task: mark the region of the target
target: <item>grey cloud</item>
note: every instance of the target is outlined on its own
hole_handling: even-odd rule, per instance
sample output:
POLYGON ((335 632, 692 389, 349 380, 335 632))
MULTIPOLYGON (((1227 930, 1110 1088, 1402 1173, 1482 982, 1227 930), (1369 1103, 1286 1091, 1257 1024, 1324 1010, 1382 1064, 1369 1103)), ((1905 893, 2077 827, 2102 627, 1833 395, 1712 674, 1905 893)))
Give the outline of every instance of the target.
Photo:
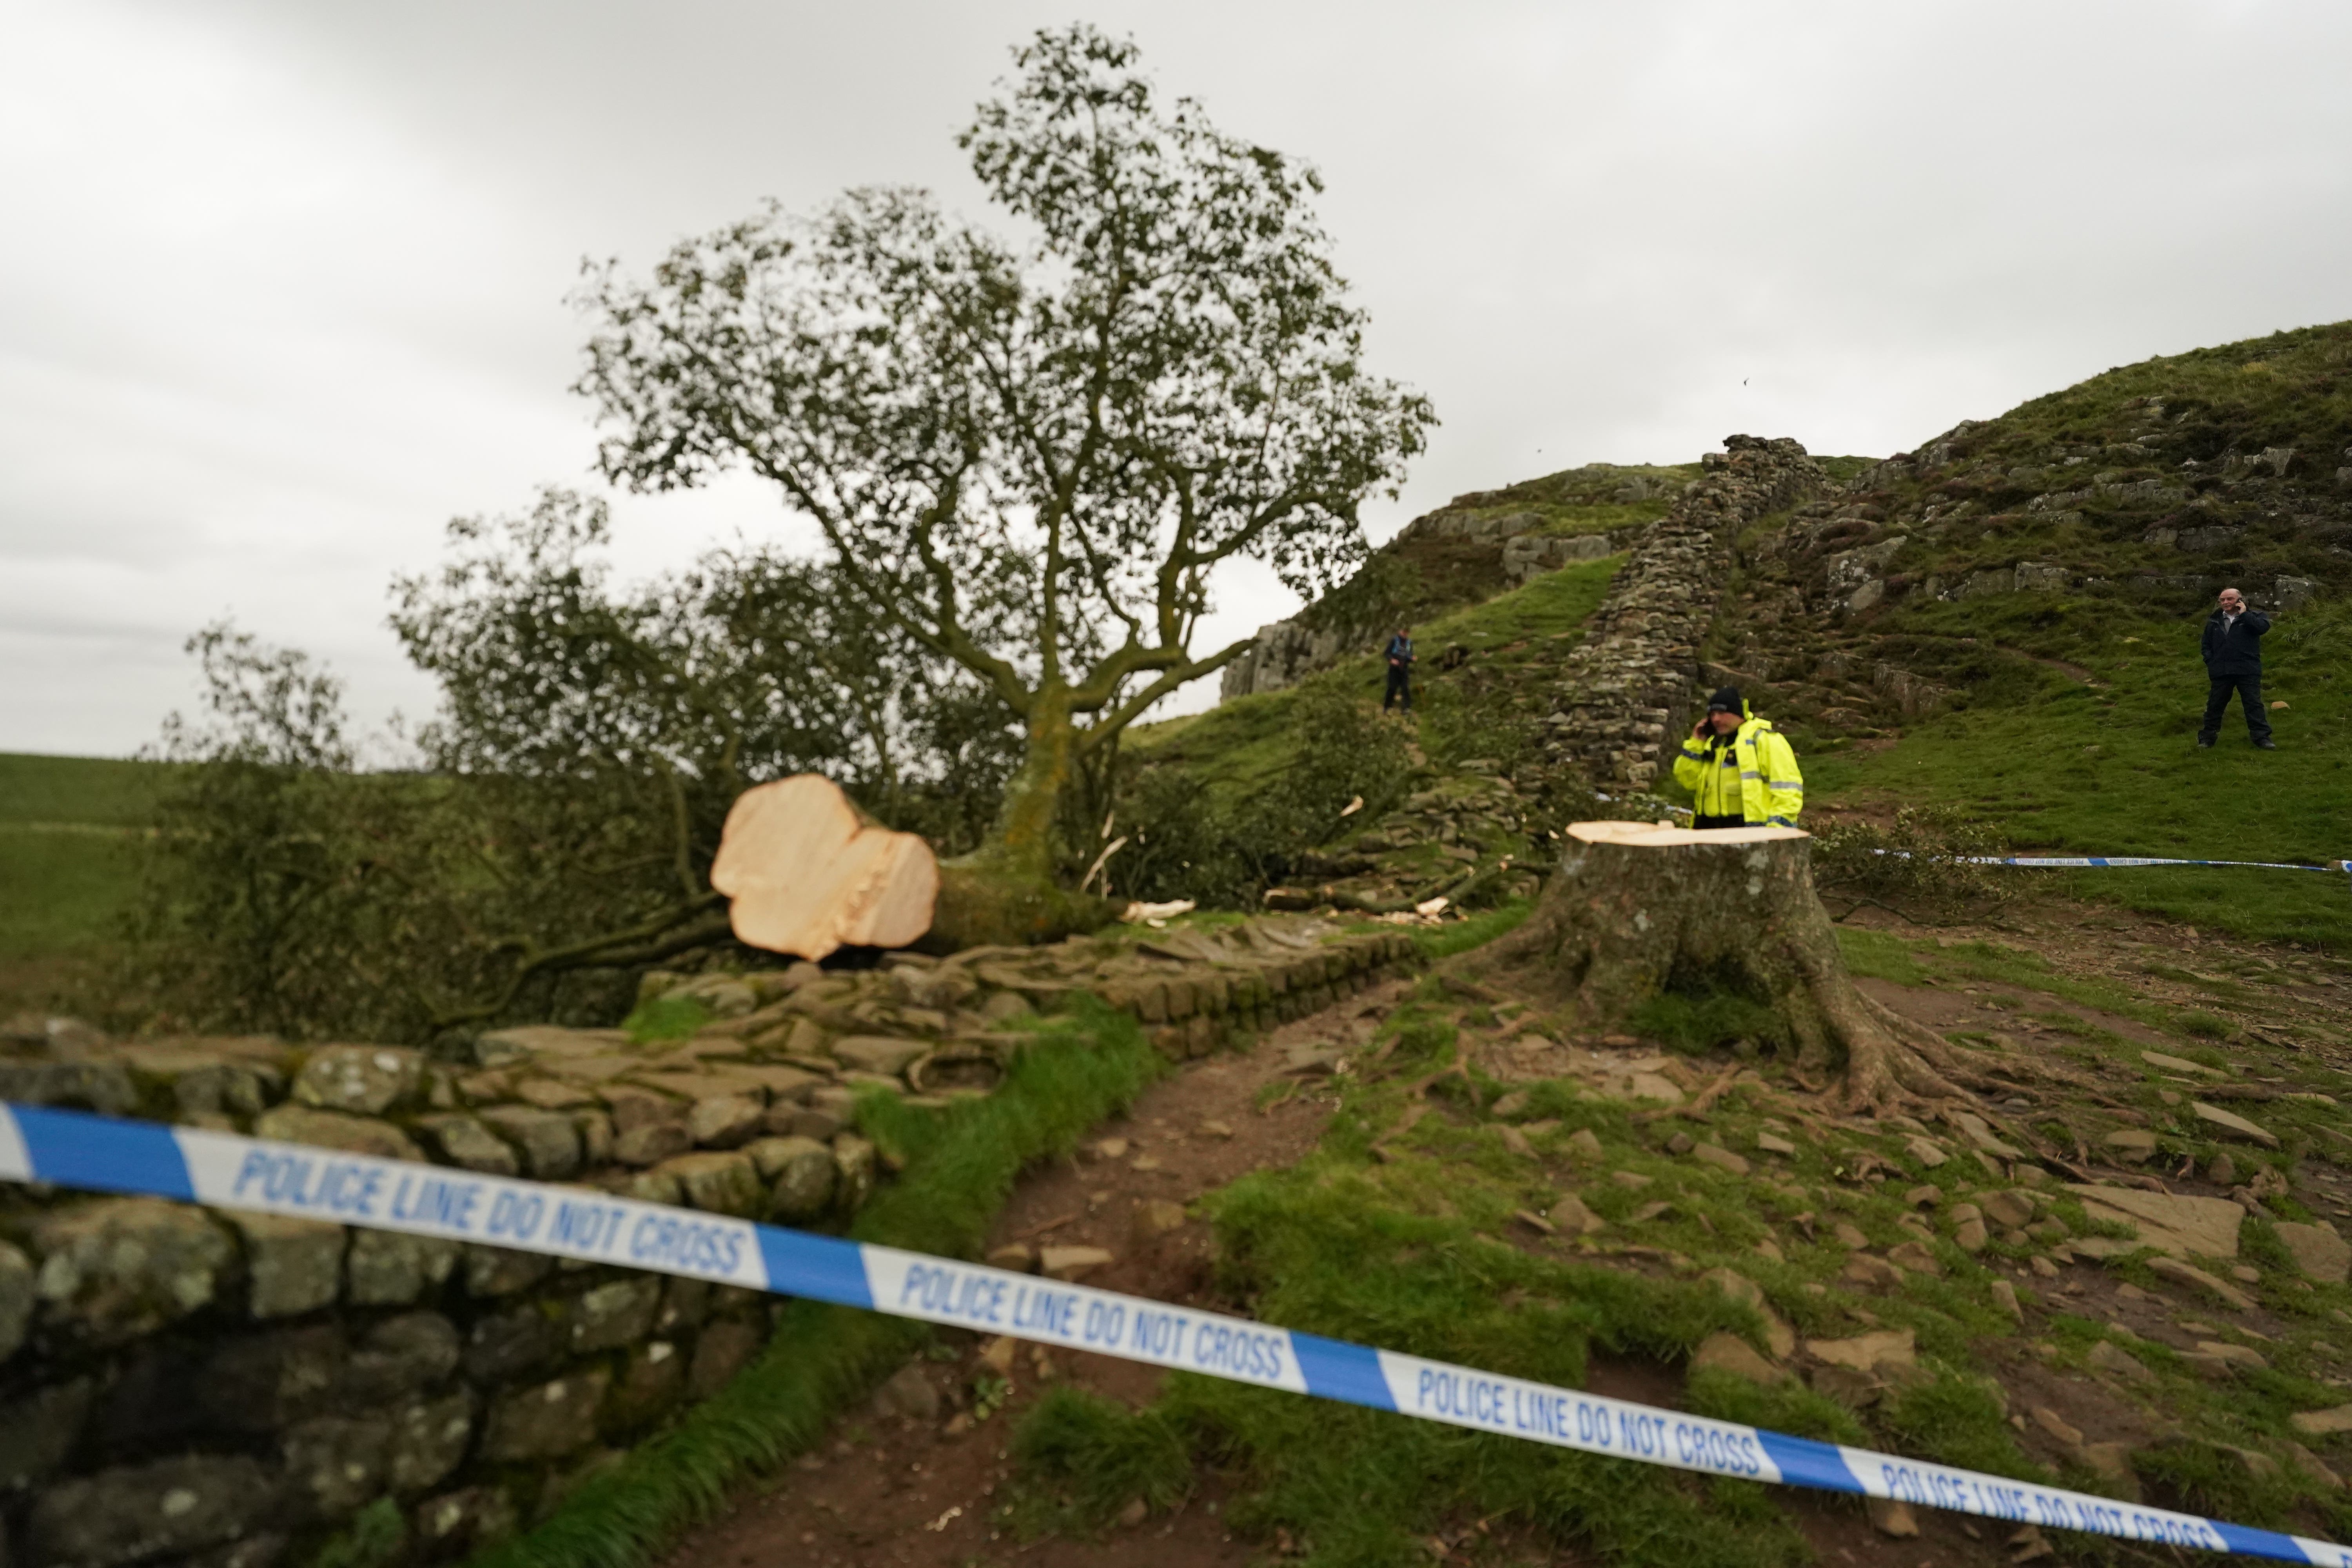
MULTIPOLYGON (((1080 13, 1138 35, 1166 87, 1199 97, 1222 123, 1319 163, 1342 262, 1373 313, 1377 366, 1432 393, 1446 423, 1402 499, 1367 509, 1376 536, 1450 495, 1591 459, 1684 460, 1737 429, 1797 436, 1817 451, 1879 453, 2146 355, 2351 315, 2352 96, 2340 90, 2352 12, 2332 4, 1669 5, 959 4, 340 4, 217 1, 20 9, 0 63, 0 201, 16 222, 0 265, 0 651, 21 678, 0 689, 0 748, 128 752, 188 689, 179 639, 224 609, 263 636, 311 647, 344 669, 363 718, 430 700, 382 627, 386 579, 432 562, 448 515, 521 507, 541 480, 581 480, 593 451, 584 409, 567 395, 581 329, 562 302, 583 254, 646 264, 679 234, 739 217, 767 195, 803 208, 855 182, 925 183, 977 209, 950 135, 1027 31, 1080 13)), ((617 504, 621 565, 643 574, 731 536, 802 537, 754 485, 617 504)), ((1225 639, 1289 607, 1265 574, 1237 572, 1203 637, 1225 639)))

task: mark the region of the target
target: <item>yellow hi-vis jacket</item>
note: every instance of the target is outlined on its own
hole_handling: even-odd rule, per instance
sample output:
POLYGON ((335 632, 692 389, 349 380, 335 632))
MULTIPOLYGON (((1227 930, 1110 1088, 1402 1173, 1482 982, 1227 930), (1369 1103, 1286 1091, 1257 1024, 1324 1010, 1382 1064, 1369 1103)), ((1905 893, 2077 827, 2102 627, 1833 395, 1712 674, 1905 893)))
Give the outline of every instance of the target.
POLYGON ((1802 780, 1791 747, 1769 721, 1748 713, 1730 742, 1717 749, 1707 740, 1685 739, 1673 771, 1677 783, 1693 792, 1695 814, 1701 816, 1739 816, 1749 825, 1794 826, 1802 805, 1802 780))

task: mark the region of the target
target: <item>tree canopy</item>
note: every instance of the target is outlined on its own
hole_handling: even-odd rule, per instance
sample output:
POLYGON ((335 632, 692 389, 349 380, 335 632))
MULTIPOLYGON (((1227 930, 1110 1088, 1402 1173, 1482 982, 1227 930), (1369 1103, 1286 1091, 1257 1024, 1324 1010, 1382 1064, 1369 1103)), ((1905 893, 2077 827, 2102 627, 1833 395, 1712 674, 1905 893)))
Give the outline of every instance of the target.
POLYGON ((1358 503, 1397 482, 1435 418, 1426 399, 1362 370, 1363 313, 1350 303, 1310 204, 1321 184, 1312 167, 1218 131, 1189 99, 1162 107, 1131 45, 1082 25, 1042 33, 1014 55, 1019 73, 959 136, 981 184, 1023 237, 1009 240, 949 216, 929 192, 863 188, 803 218, 774 209, 678 245, 640 282, 610 265, 591 268, 582 300, 595 321, 581 384, 607 426, 601 463, 611 480, 646 490, 692 486, 737 465, 765 478, 821 530, 836 578, 874 618, 973 675, 1025 732, 1026 756, 992 834, 992 859, 1029 877, 1046 873, 1055 809, 1082 762, 1162 697, 1237 657, 1247 641, 1196 655, 1190 647, 1218 564, 1242 556, 1265 562, 1302 595, 1318 594, 1363 558, 1358 503))

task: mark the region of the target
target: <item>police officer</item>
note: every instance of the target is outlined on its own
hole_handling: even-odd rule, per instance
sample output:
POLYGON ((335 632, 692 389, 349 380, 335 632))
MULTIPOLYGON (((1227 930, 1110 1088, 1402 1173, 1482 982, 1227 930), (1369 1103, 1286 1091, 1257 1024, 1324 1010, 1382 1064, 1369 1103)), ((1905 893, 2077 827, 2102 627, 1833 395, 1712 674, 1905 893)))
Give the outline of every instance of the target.
POLYGON ((1704 829, 1770 825, 1793 826, 1802 806, 1802 779, 1790 746, 1768 721, 1754 717, 1736 687, 1716 690, 1675 763, 1675 778, 1694 795, 1694 827, 1704 829))

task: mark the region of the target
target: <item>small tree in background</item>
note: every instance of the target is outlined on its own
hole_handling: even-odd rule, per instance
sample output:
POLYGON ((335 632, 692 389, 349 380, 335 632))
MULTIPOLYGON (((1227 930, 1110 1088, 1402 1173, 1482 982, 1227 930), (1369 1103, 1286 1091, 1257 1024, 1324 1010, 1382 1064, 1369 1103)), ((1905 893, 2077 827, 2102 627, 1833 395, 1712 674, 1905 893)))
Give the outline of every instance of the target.
POLYGON ((1363 313, 1351 306, 1308 203, 1321 185, 1312 168, 1216 131, 1190 100, 1161 109, 1132 47, 1083 25, 1043 33, 1014 55, 1021 76, 959 136, 987 194, 1033 237, 1018 245, 949 218, 925 191, 861 188, 805 221, 770 212, 676 247, 645 282, 593 269, 583 300, 597 319, 581 385, 611 430, 601 455, 608 478, 642 490, 689 487, 739 464, 770 480, 820 528, 837 579, 877 617, 979 680, 1022 730, 1024 756, 970 871, 1037 892, 1051 878, 1056 816, 1083 767, 1160 699, 1238 657, 1247 640, 1196 657, 1189 647, 1220 562, 1255 558, 1311 597, 1363 558, 1356 508, 1368 492, 1394 489, 1434 418, 1428 401, 1360 369, 1363 313))

